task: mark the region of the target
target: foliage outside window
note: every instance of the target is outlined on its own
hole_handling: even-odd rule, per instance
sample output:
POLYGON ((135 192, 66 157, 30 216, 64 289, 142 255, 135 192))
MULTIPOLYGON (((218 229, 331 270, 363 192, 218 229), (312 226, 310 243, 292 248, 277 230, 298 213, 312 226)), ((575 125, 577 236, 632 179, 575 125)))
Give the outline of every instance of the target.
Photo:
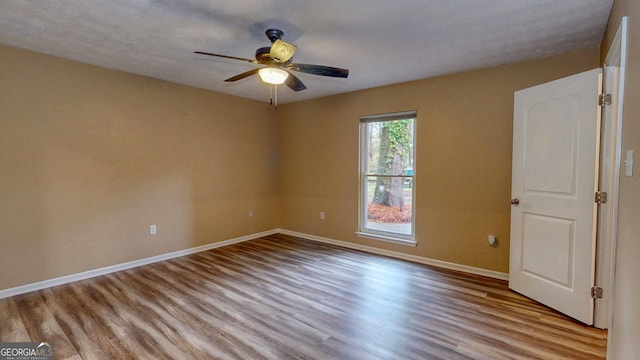
POLYGON ((361 117, 361 157, 360 171, 361 175, 360 190, 360 230, 357 235, 369 236, 386 240, 415 244, 414 240, 414 151, 415 125, 416 111, 361 117))

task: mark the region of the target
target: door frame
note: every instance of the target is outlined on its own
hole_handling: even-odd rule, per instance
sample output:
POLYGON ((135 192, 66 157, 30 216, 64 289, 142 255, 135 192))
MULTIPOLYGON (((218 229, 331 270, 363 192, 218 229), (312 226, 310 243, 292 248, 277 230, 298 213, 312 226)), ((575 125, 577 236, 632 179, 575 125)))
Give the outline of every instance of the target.
POLYGON ((613 312, 613 302, 617 232, 620 170, 621 166, 621 138, 624 95, 624 86, 626 70, 627 40, 627 16, 621 18, 619 27, 606 56, 603 66, 603 93, 611 93, 611 104, 602 109, 602 116, 599 190, 608 193, 608 202, 599 206, 598 217, 595 284, 603 289, 603 297, 595 299, 594 322, 594 327, 606 329, 611 324, 613 312))

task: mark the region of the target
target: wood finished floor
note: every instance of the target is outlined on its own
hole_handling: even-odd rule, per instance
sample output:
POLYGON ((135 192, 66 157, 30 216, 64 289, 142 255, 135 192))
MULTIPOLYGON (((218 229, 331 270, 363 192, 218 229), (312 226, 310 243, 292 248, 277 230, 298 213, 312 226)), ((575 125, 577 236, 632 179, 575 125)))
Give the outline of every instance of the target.
POLYGON ((438 359, 605 359, 606 332, 580 324, 509 290, 506 282, 417 264, 281 235, 263 238, 103 276, 0 300, 0 341, 47 341, 54 344, 56 359, 438 359))

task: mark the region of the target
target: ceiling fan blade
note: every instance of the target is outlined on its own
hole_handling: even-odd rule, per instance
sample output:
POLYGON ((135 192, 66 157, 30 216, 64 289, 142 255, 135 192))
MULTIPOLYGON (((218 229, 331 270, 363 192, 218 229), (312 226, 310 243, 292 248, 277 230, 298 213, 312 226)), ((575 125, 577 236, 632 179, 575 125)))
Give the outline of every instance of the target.
POLYGON ((324 76, 347 78, 349 74, 349 70, 340 68, 318 65, 293 63, 286 66, 288 70, 296 71, 315 75, 324 76))
POLYGON ((256 68, 234 76, 223 81, 228 82, 234 82, 240 80, 258 73, 258 72, 260 69, 261 68, 256 68))
POLYGON ((307 89, 307 88, 301 81, 301 80, 291 73, 289 71, 289 75, 285 81, 285 85, 286 85, 292 90, 297 92, 303 90, 307 89))
POLYGON ((199 54, 205 55, 218 57, 236 60, 245 61, 256 64, 260 63, 256 60, 254 60, 243 58, 231 56, 218 54, 205 52, 199 51, 194 51, 194 53, 199 54))

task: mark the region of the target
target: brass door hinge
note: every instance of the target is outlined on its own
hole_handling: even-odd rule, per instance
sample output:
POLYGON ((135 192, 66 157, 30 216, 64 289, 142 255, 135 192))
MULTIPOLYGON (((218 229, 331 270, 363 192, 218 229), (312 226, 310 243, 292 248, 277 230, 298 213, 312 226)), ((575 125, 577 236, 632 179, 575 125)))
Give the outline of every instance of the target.
POLYGON ((595 202, 598 204, 602 204, 607 203, 607 193, 605 192, 599 191, 595 193, 595 202))
POLYGON ((600 106, 606 106, 611 105, 611 94, 601 94, 599 95, 598 104, 600 106))
POLYGON ((600 287, 595 286, 591 288, 591 297, 597 299, 599 299, 603 297, 603 289, 600 287))

